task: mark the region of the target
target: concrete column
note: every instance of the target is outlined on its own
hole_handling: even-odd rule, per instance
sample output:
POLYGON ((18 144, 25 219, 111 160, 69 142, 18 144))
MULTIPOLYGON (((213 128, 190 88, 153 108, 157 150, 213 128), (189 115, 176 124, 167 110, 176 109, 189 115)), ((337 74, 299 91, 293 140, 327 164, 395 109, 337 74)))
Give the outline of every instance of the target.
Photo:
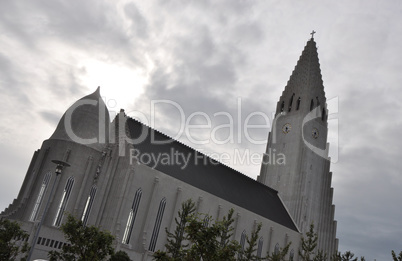
POLYGON ((201 195, 198 199, 196 208, 196 212, 198 213, 202 212, 201 211, 202 206, 203 198, 201 195))
POLYGON ((218 207, 216 219, 217 222, 220 218, 222 207, 221 203, 220 205, 219 203, 218 207))
POLYGON ((270 227, 268 234, 268 240, 267 249, 267 253, 270 253, 271 252, 271 248, 273 237, 273 227, 270 227))
MULTIPOLYGON (((172 232, 172 228, 174 223, 174 218, 176 214, 180 210, 181 202, 182 188, 178 186, 177 191, 175 196, 174 207, 169 220, 169 224, 168 231, 171 232, 172 232)), ((165 238, 165 242, 166 244, 166 240, 165 238)))
POLYGON ((86 168, 85 169, 84 178, 82 182, 81 187, 78 194, 74 209, 74 214, 77 214, 78 210, 79 204, 81 201, 81 197, 82 199, 83 192, 86 186, 84 185, 86 185, 90 170, 92 166, 93 162, 93 157, 91 156, 89 156, 87 160, 86 168))
POLYGON ((115 224, 112 231, 110 232, 114 233, 116 230, 117 234, 116 232, 115 234, 119 235, 120 227, 120 223, 122 212, 122 208, 123 202, 126 197, 127 193, 127 189, 131 172, 134 172, 132 167, 131 169, 127 170, 125 175, 123 185, 120 191, 120 193, 118 197, 117 210, 114 216, 113 215, 113 219, 112 223, 115 224))
POLYGON ((237 238, 238 228, 239 221, 241 217, 240 213, 237 213, 236 215, 234 229, 232 237, 232 241, 233 240, 237 238))
POLYGON ((99 191, 103 192, 101 204, 99 209, 99 213, 97 216, 96 224, 99 225, 101 224, 102 218, 107 217, 106 213, 105 212, 105 208, 109 195, 112 183, 113 183, 113 178, 116 172, 117 167, 120 162, 120 158, 118 154, 118 150, 116 149, 115 149, 111 156, 110 160, 114 158, 115 158, 115 160, 110 162, 113 164, 108 164, 108 166, 107 170, 103 173, 104 178, 102 183, 99 187, 99 191))
POLYGON ((146 215, 141 227, 142 237, 140 236, 138 240, 139 245, 142 246, 142 251, 147 251, 146 245, 147 237, 147 233, 146 228, 147 228, 151 218, 150 214, 150 210, 155 208, 155 199, 159 183, 159 178, 155 177, 151 194, 151 196, 148 202, 146 212, 145 210, 146 215))

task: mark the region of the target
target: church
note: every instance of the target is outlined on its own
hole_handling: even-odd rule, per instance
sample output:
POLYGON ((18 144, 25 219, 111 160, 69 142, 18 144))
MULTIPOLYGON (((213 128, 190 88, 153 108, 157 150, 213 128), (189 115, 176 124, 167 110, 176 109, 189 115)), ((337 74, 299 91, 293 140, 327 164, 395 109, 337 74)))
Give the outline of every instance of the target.
POLYGON ((111 232, 115 237, 115 249, 126 251, 132 260, 152 260, 152 254, 157 250, 163 250, 167 240, 165 228, 172 232, 175 227, 174 219, 184 201, 191 198, 196 204, 197 212, 211 215, 216 220, 220 220, 233 207, 235 215, 233 237, 244 247, 246 235, 251 233, 258 223, 262 224, 256 255, 262 256, 275 251, 292 241, 286 260, 297 260, 302 236, 308 231, 310 224, 314 223, 319 239, 318 248, 331 255, 337 251, 336 224, 334 217, 333 193, 327 139, 328 130, 326 100, 315 41, 313 36, 307 43, 277 104, 275 118, 267 140, 267 149, 263 156, 260 175, 255 180, 126 115, 123 110, 111 121, 99 89, 75 102, 62 116, 54 132, 34 154, 17 198, 1 213, 0 217, 18 221, 29 234, 29 244, 34 246, 31 260, 46 259, 49 251, 61 249, 64 244, 68 244, 59 228, 69 212, 81 219, 85 225, 95 225, 111 232), (272 151, 285 155, 287 164, 271 164, 269 158, 272 151), (161 154, 186 160, 155 161, 161 154))

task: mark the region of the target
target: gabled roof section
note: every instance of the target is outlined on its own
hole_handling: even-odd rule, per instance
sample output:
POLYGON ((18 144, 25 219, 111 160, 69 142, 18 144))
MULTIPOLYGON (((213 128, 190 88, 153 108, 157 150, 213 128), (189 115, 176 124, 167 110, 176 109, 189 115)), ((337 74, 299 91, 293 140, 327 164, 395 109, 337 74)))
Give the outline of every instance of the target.
POLYGON ((147 154, 155 157, 147 157, 150 161, 142 163, 174 178, 221 198, 238 206, 246 209, 275 222, 295 231, 299 231, 296 226, 279 197, 277 191, 264 185, 237 171, 175 140, 162 133, 147 126, 131 118, 127 118, 127 125, 129 134, 132 139, 139 139, 133 146, 141 154, 147 154), (188 157, 189 160, 187 165, 183 162, 179 160, 174 160, 166 164, 156 163, 155 158, 159 155, 179 155, 176 157, 188 157))

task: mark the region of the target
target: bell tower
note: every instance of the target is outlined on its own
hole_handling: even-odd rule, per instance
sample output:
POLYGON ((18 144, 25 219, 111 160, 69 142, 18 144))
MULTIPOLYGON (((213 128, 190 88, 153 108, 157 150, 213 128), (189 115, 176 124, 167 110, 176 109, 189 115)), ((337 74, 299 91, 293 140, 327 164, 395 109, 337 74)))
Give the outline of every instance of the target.
POLYGON ((332 203, 333 191, 331 184, 332 174, 330 170, 330 161, 328 153, 327 135, 328 131, 326 101, 316 44, 313 37, 315 31, 307 43, 287 84, 277 104, 275 116, 268 139, 266 152, 263 156, 263 161, 260 174, 256 180, 277 190, 279 194, 301 232, 305 234, 312 222, 318 234, 318 243, 317 250, 322 250, 330 256, 337 251, 336 226, 334 219, 334 213, 335 209, 332 203), (279 163, 269 159, 280 154, 284 160, 279 163))

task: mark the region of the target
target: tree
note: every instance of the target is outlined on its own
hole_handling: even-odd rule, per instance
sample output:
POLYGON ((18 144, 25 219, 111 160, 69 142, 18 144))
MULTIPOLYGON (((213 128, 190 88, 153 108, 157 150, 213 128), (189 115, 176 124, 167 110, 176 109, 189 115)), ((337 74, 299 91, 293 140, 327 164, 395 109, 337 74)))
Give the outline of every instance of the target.
POLYGON ((393 261, 402 261, 402 250, 397 257, 396 253, 395 253, 393 249, 391 253, 392 253, 392 255, 393 261))
POLYGON ((341 253, 339 252, 337 252, 332 255, 330 260, 333 261, 341 261, 341 253))
POLYGON ((185 260, 206 260, 210 261, 229 260, 236 260, 236 256, 240 250, 240 246, 238 242, 229 238, 232 236, 233 227, 232 225, 234 221, 233 216, 234 211, 232 208, 225 217, 220 221, 216 221, 210 225, 205 225, 205 218, 212 221, 212 217, 207 215, 204 219, 200 219, 199 215, 193 216, 186 228, 191 244, 191 246, 185 260))
POLYGON ((314 255, 315 253, 315 249, 317 246, 318 235, 314 231, 314 225, 315 224, 311 223, 309 231, 306 233, 307 239, 303 236, 301 240, 301 249, 299 249, 299 255, 302 261, 310 261, 314 255))
POLYGON ((313 261, 326 261, 328 259, 327 254, 322 251, 324 250, 319 250, 317 254, 314 258, 313 261))
MULTIPOLYGON (((26 232, 22 230, 19 224, 15 221, 11 221, 7 219, 0 219, 0 261, 8 261, 15 260, 18 255, 27 253, 29 249, 28 245, 27 240, 29 236, 26 232)), ((22 260, 25 260, 25 256, 22 260)))
POLYGON ((253 253, 257 252, 256 251, 259 238, 259 233, 261 229, 262 225, 260 222, 255 229, 252 232, 250 237, 246 236, 246 241, 248 245, 243 254, 243 260, 251 261, 255 261, 264 260, 253 253))
POLYGON ((202 260, 214 261, 227 260, 236 260, 235 256, 239 253, 240 247, 238 242, 234 240, 230 240, 233 234, 233 225, 234 219, 233 217, 234 209, 229 210, 228 214, 220 221, 213 221, 211 216, 195 213, 195 205, 191 199, 182 204, 182 207, 178 214, 178 218, 175 219, 176 225, 176 229, 172 234, 167 230, 168 240, 166 246, 166 251, 157 251, 153 256, 155 260, 163 261, 202 260))
POLYGON ((281 248, 277 251, 275 251, 271 254, 268 253, 266 259, 269 261, 285 261, 285 257, 287 254, 289 250, 291 243, 290 241, 284 248, 281 248))
POLYGON ((51 261, 60 260, 64 260, 68 261, 73 260, 81 261, 90 260, 105 260, 108 256, 113 254, 114 252, 112 245, 114 238, 108 231, 101 231, 98 227, 92 226, 84 226, 81 220, 76 219, 74 216, 68 214, 67 221, 60 227, 69 243, 64 245, 61 252, 53 251, 49 251, 49 257, 51 261))
MULTIPOLYGON (((198 261, 202 260, 215 261, 219 261, 223 260, 228 261, 259 261, 264 259, 255 254, 258 245, 259 233, 262 227, 261 223, 257 224, 250 236, 246 236, 247 246, 245 250, 241 250, 240 244, 235 240, 230 240, 233 236, 234 210, 230 209, 227 214, 221 221, 214 221, 211 216, 197 213, 194 202, 190 199, 183 203, 177 218, 175 218, 176 227, 173 233, 166 230, 168 238, 165 251, 158 250, 153 256, 154 260, 163 261, 198 261)), ((281 252, 283 257, 287 254, 290 244, 281 252)))
POLYGON ((354 253, 353 253, 350 251, 346 251, 343 255, 342 253, 341 260, 344 261, 356 261, 358 260, 357 256, 356 258, 352 258, 354 257, 354 253))
MULTIPOLYGON (((331 261, 357 261, 358 259, 358 257, 355 257, 354 259, 355 254, 350 251, 346 251, 345 253, 338 252, 332 256, 331 261)), ((361 256, 360 259, 360 261, 365 261, 365 257, 363 256, 361 256)))
MULTIPOLYGON (((223 217, 222 221, 216 221, 214 225, 218 227, 218 233, 217 237, 219 238, 220 243, 217 251, 217 255, 220 259, 217 260, 235 260, 235 256, 240 250, 240 244, 235 240, 229 240, 233 235, 234 229, 232 225, 234 221, 233 215, 235 210, 230 209, 227 215, 223 217)), ((208 220, 212 218, 210 217, 208 220)))
POLYGON ((166 227, 165 229, 168 237, 166 246, 167 252, 162 251, 158 250, 153 256, 155 260, 169 260, 176 261, 182 260, 186 254, 186 250, 188 247, 188 243, 184 243, 185 241, 188 242, 189 238, 185 230, 188 223, 195 211, 195 203, 190 199, 182 203, 181 211, 178 212, 178 218, 175 218, 176 228, 174 233, 169 232, 166 227))
POLYGON ((130 261, 130 259, 127 253, 123 251, 119 251, 115 253, 114 253, 109 260, 110 261, 130 261))

